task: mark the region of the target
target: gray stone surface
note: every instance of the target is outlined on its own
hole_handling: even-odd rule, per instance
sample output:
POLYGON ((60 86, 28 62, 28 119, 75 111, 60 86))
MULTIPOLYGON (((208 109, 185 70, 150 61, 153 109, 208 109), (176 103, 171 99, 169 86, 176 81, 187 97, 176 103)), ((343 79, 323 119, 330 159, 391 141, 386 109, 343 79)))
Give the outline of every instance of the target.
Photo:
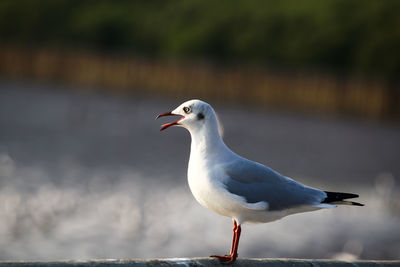
MULTIPOLYGON (((63 266, 68 267, 79 266, 104 267, 125 266, 123 267, 136 266, 134 267, 149 266, 203 266, 207 267, 218 266, 222 266, 217 260, 208 258, 170 258, 166 259, 146 259, 116 260, 111 259, 103 260, 72 260, 50 261, 0 261, 0 267, 11 266, 21 267, 52 266, 59 267, 63 266)), ((360 267, 395 266, 400 266, 400 260, 388 261, 374 261, 370 260, 366 261, 354 261, 350 262, 331 260, 296 259, 281 259, 259 258, 253 258, 251 259, 239 259, 233 264, 234 266, 267 267, 319 267, 342 266, 360 267)))

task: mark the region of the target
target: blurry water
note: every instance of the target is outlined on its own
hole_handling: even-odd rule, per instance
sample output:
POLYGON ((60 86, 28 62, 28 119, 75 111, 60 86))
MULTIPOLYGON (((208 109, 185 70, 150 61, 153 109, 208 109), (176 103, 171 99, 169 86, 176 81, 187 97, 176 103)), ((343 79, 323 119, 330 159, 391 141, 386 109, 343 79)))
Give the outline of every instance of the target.
MULTIPOLYGON (((0 259, 60 259, 206 256, 229 251, 231 236, 231 220, 213 213, 198 205, 191 195, 186 182, 186 171, 190 140, 189 135, 182 129, 171 129, 162 133, 158 131, 161 121, 154 121, 155 114, 170 110, 184 99, 165 100, 142 97, 124 99, 74 91, 68 88, 1 82, 0 87, 0 259)), ((225 128, 225 141, 238 153, 267 164, 303 182, 329 190, 339 190, 359 193, 365 207, 344 207, 291 216, 269 224, 244 226, 239 252, 241 257, 288 257, 393 259, 400 255, 400 195, 398 190, 400 170, 400 131, 398 127, 373 125, 341 120, 312 118, 298 115, 239 109, 215 104, 225 128)))

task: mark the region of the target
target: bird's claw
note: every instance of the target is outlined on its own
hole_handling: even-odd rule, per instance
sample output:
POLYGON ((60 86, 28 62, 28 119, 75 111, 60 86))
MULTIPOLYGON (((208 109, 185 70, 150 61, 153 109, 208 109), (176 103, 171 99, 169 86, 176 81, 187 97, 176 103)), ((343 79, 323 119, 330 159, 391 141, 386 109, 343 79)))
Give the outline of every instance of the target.
POLYGON ((233 263, 236 259, 236 257, 232 255, 211 255, 210 257, 216 258, 218 259, 220 263, 224 264, 228 264, 233 263))

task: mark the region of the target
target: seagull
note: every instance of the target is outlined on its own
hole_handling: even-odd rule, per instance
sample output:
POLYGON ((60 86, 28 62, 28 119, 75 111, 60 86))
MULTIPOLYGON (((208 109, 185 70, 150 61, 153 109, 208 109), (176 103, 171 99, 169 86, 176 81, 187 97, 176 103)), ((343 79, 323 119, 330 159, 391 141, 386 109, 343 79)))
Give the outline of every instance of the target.
POLYGON ((172 126, 178 126, 186 128, 191 134, 191 147, 187 173, 189 186, 194 198, 203 206, 221 215, 233 218, 233 238, 230 253, 226 255, 211 255, 222 263, 227 264, 233 263, 238 258, 238 248, 241 231, 241 224, 246 223, 266 223, 280 219, 288 215, 344 205, 364 206, 362 204, 346 200, 358 197, 357 194, 322 191, 302 184, 291 179, 266 166, 239 156, 227 147, 219 132, 219 123, 214 109, 206 102, 199 100, 190 100, 185 102, 172 111, 159 114, 156 119, 166 116, 179 116, 180 118, 176 121, 162 125, 160 132, 172 126))

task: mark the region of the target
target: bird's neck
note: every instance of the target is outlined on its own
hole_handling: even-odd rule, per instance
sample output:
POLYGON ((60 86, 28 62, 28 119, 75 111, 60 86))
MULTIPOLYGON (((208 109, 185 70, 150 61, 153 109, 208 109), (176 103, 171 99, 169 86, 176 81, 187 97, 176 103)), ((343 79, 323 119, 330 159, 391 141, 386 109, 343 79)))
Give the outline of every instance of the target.
POLYGON ((202 157, 213 157, 221 155, 223 153, 230 151, 223 141, 218 131, 218 127, 209 127, 204 129, 201 131, 197 131, 191 132, 191 157, 197 157, 195 158, 202 157))

